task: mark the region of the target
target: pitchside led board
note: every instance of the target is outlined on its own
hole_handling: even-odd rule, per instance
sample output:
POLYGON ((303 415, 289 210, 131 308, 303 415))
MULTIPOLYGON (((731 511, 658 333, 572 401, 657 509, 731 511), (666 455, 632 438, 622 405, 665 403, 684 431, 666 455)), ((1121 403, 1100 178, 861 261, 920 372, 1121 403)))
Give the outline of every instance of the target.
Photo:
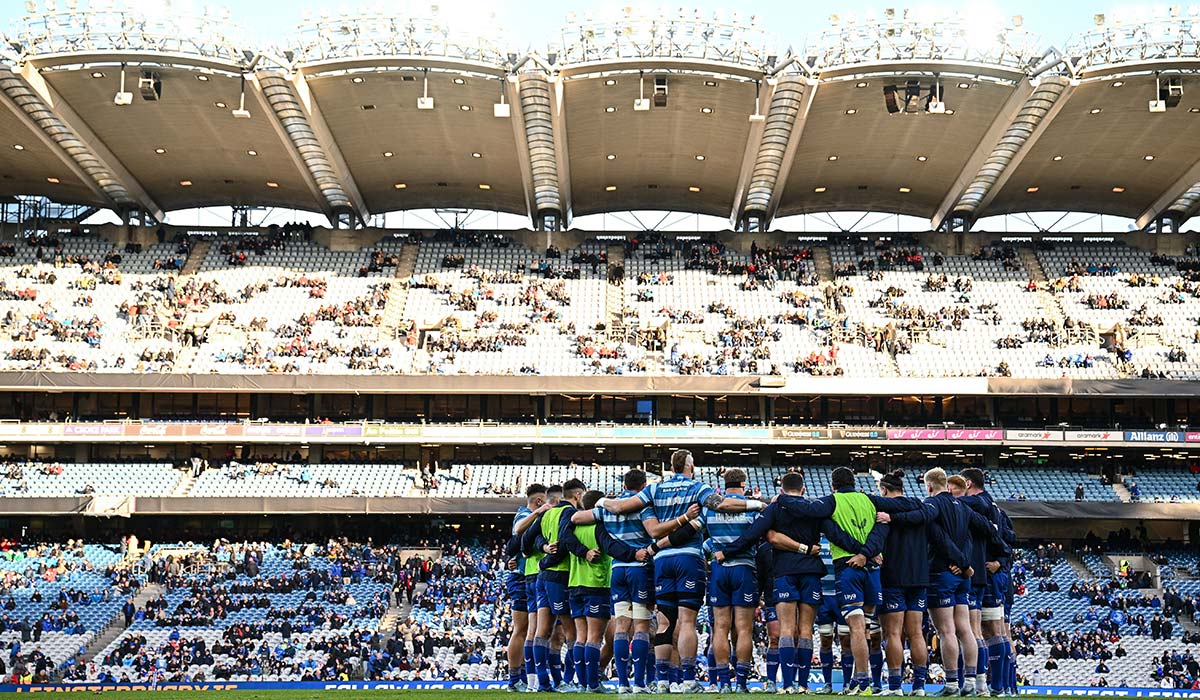
MULTIPOLYGON (((34 685, 0 685, 0 693, 41 693, 123 691, 215 691, 246 690, 354 690, 362 691, 381 690, 446 690, 459 691, 488 690, 501 691, 508 687, 507 681, 453 682, 438 681, 386 682, 363 681, 359 682, 239 682, 217 683, 165 683, 154 686, 147 684, 100 684, 90 683, 34 685)), ((1200 699, 1200 691, 1148 688, 1107 688, 1026 686, 1018 689, 1021 695, 1047 696, 1133 698, 1169 698, 1200 699)), ((810 683, 823 683, 822 675, 818 672, 810 679, 810 683)), ((840 677, 840 671, 835 671, 835 676, 840 677)))

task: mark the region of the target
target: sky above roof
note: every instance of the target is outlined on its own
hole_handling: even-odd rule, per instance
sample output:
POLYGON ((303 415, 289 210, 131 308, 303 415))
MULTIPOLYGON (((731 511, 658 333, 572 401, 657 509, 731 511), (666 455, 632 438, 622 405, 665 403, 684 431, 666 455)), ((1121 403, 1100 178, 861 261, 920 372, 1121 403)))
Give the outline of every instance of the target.
MULTIPOLYGON (((748 5, 727 0, 694 0, 681 7, 672 3, 638 3, 627 0, 615 3, 567 2, 544 0, 432 0, 426 3, 334 3, 311 0, 256 0, 252 2, 203 2, 188 0, 107 0, 103 5, 125 4, 147 13, 191 14, 210 6, 228 8, 233 21, 246 40, 259 44, 283 45, 285 36, 291 35, 307 10, 314 18, 326 13, 331 17, 365 8, 392 7, 399 16, 407 10, 427 17, 436 6, 438 13, 456 28, 506 37, 505 48, 544 50, 549 43, 558 41, 568 15, 620 13, 626 7, 673 13, 685 7, 688 14, 697 9, 707 14, 723 10, 727 19, 733 10, 739 10, 744 18, 754 14, 760 26, 778 35, 783 48, 803 45, 807 37, 816 37, 830 26, 831 14, 845 19, 883 13, 886 8, 909 8, 926 16, 949 15, 963 7, 984 27, 1008 23, 1013 16, 1022 16, 1024 29, 1040 37, 1042 45, 1063 45, 1074 34, 1091 28, 1095 13, 1112 13, 1112 8, 1073 0, 1010 0, 1006 2, 930 3, 831 2, 818 4, 785 0, 762 0, 748 5)), ((20 0, 0 1, 0 29, 13 35, 29 4, 20 0)), ((1151 16, 1158 6, 1120 7, 1128 16, 1151 16)), ((49 4, 61 10, 68 6, 68 0, 35 0, 39 13, 49 4)), ((96 0, 77 0, 79 6, 97 5, 96 0)))

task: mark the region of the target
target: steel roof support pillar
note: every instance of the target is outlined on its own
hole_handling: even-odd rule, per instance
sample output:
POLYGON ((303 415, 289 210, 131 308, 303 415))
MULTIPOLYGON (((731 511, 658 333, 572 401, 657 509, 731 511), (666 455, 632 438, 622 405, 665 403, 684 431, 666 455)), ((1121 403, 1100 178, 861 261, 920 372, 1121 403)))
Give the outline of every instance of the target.
POLYGON ((553 76, 541 71, 520 74, 515 77, 521 124, 524 130, 523 139, 528 154, 530 209, 535 230, 561 230, 569 221, 569 170, 566 145, 563 80, 560 76, 553 76))
POLYGON ((306 175, 309 186, 332 226, 338 228, 341 221, 364 221, 369 212, 321 114, 315 98, 310 92, 302 76, 288 77, 276 71, 261 71, 247 76, 257 88, 253 91, 266 111, 272 115, 272 123, 287 144, 295 162, 306 175))
POLYGON ((778 209, 786 179, 791 167, 810 110, 818 88, 818 82, 797 76, 788 76, 783 78, 767 80, 769 91, 767 98, 769 105, 767 114, 751 116, 752 126, 736 194, 731 220, 739 230, 767 230, 778 209))
MULTIPOLYGON (((968 168, 982 160, 972 179, 964 187, 958 184, 947 196, 931 221, 931 229, 940 230, 942 219, 951 214, 961 214, 973 220, 980 218, 990 203, 1001 190, 1057 114, 1067 102, 1073 89, 1073 82, 1065 76, 1050 76, 1042 80, 1038 85, 1018 90, 1013 96, 1027 95, 1020 107, 984 157, 979 149, 967 164, 968 168)), ((1011 98, 1002 115, 1010 112, 1015 102, 1011 98)), ((1000 122, 994 122, 991 133, 997 130, 1000 122)))
POLYGON ((32 65, 26 64, 19 74, 5 68, 0 68, 0 87, 5 105, 32 128, 71 171, 115 210, 142 208, 160 222, 165 216, 164 211, 94 133, 80 116, 55 91, 32 65))

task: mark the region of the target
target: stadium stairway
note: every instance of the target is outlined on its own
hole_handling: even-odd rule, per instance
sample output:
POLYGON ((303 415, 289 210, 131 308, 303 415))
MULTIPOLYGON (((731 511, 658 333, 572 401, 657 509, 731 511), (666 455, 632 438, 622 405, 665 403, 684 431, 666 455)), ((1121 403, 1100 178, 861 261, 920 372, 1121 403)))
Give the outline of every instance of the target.
MULTIPOLYGON (((90 661, 126 630, 121 610, 119 607, 114 615, 83 650, 83 657, 90 661)), ((166 593, 166 588, 156 583, 146 583, 133 598, 133 603, 138 609, 142 609, 147 601, 166 593)))
POLYGON ((179 479, 172 489, 169 495, 171 497, 185 497, 189 495, 197 480, 196 477, 193 477, 190 470, 181 470, 179 479))
POLYGON ((1095 576, 1089 569, 1079 556, 1073 553, 1068 553, 1065 558, 1071 566, 1080 581, 1090 581, 1095 579, 1095 576))
MULTIPOLYGON (((381 338, 387 340, 395 338, 398 327, 403 319, 407 304, 408 290, 407 285, 396 283, 392 287, 382 315, 382 323, 379 330, 381 338)), ((413 276, 416 266, 418 249, 418 245, 405 245, 402 249, 397 267, 393 278, 399 280, 408 280, 413 276)))
POLYGON ((1066 316, 1060 299, 1046 290, 1049 279, 1035 251, 1027 247, 1019 247, 1018 252, 1019 260, 1032 281, 1036 282, 1038 286, 1037 296, 1038 307, 1042 309, 1045 315, 1045 319, 1060 327, 1062 326, 1066 316))
MULTIPOLYGON (((395 632, 401 621, 408 619, 413 607, 412 603, 408 602, 400 595, 396 595, 394 602, 390 606, 381 620, 378 629, 384 639, 395 632)), ((421 595, 428 586, 424 583, 417 583, 414 588, 413 599, 421 595)))
POLYGON ((828 247, 824 246, 817 246, 812 249, 813 260, 815 271, 820 281, 825 282, 833 282, 835 278, 832 260, 828 247))
POLYGON ((1021 263, 1029 275, 1030 279, 1040 285, 1046 284, 1049 280, 1039 259, 1034 251, 1027 247, 1020 247, 1018 250, 1018 256, 1021 263))
POLYGON ((188 255, 186 263, 180 272, 182 276, 189 276, 195 274, 199 269, 205 259, 212 245, 213 241, 207 238, 197 240, 191 248, 188 255))
MULTIPOLYGON (((606 285, 605 309, 606 313, 605 321, 609 328, 615 328, 624 325, 624 311, 626 299, 624 271, 618 284, 610 283, 606 285)), ((619 245, 612 245, 607 247, 608 273, 608 279, 613 280, 613 271, 619 269, 624 270, 625 264, 624 246, 619 245)))
POLYGON ((1125 487, 1123 483, 1117 482, 1112 483, 1112 489, 1117 495, 1121 502, 1128 503, 1132 502, 1132 495, 1129 490, 1125 487))

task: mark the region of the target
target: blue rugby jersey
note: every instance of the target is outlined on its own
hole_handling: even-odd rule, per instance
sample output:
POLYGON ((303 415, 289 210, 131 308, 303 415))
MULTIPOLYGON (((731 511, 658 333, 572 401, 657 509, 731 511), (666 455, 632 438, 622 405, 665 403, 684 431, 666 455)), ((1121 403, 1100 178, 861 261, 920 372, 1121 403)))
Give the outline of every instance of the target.
MULTIPOLYGON (((526 505, 522 505, 515 514, 512 523, 510 530, 510 535, 517 536, 517 523, 532 513, 532 510, 526 505)), ((525 564, 525 557, 521 555, 518 550, 517 563, 517 572, 524 572, 525 564)))
MULTIPOLYGON (((648 485, 635 496, 643 503, 653 507, 655 517, 662 523, 684 515, 691 504, 701 504, 716 492, 711 486, 675 472, 670 478, 660 482, 648 485)), ((664 550, 655 556, 659 559, 670 556, 688 555, 702 559, 701 538, 697 532, 688 542, 682 545, 664 550)))
MULTIPOLYGON (((720 550, 735 541, 745 533, 757 517, 757 513, 749 512, 723 513, 706 508, 702 512, 702 521, 712 542, 713 551, 720 550)), ((748 549, 737 555, 727 557, 721 565, 726 567, 739 566, 755 567, 756 563, 756 550, 748 549)), ((727 494, 726 498, 742 500, 747 500, 744 495, 727 494)))
MULTIPOLYGON (((594 508, 592 512, 595 519, 603 524, 610 536, 636 550, 647 547, 655 541, 646 531, 643 525, 643 520, 647 517, 655 517, 654 509, 650 506, 645 507, 633 513, 619 515, 611 513, 601 507, 594 508)), ((652 561, 642 562, 625 562, 614 559, 612 563, 613 568, 628 567, 647 567, 652 565, 652 561)), ((637 495, 637 492, 626 490, 620 493, 618 498, 625 498, 637 495)))
POLYGON ((835 568, 829 541, 823 534, 820 539, 820 551, 819 555, 825 567, 825 572, 822 576, 821 581, 822 595, 836 598, 836 579, 835 568))

